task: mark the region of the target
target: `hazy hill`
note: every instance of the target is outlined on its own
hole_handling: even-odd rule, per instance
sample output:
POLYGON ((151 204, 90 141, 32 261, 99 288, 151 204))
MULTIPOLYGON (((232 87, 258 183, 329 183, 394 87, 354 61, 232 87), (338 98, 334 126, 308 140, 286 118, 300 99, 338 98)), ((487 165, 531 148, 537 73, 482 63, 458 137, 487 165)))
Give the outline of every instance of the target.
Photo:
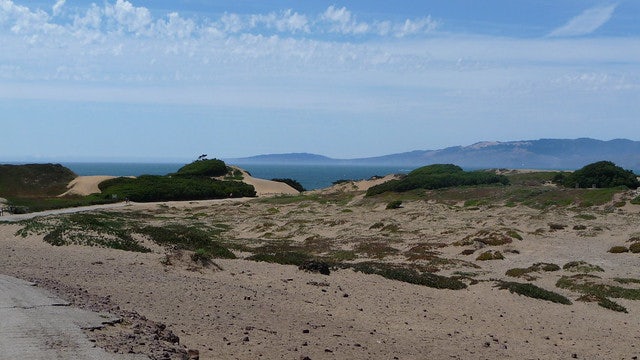
POLYGON ((436 150, 421 150, 375 157, 355 159, 334 159, 319 155, 309 154, 275 154, 225 160, 234 164, 315 164, 340 165, 386 165, 415 167, 439 163, 451 163, 466 168, 522 168, 545 169, 576 169, 599 160, 609 160, 624 168, 640 170, 640 142, 623 139, 604 141, 586 138, 578 139, 546 139, 504 142, 482 142, 466 146, 459 146, 436 150))

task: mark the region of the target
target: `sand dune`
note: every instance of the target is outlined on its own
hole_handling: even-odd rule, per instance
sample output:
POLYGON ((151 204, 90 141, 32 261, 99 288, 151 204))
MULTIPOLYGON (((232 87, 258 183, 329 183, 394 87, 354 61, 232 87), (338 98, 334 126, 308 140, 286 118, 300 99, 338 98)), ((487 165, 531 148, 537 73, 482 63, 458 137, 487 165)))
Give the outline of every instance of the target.
MULTIPOLYGON (((166 324, 188 349, 198 349, 201 359, 394 359, 631 359, 640 354, 640 301, 611 298, 627 309, 629 313, 615 312, 591 302, 576 301, 582 294, 555 286, 559 279, 578 274, 561 267, 571 261, 585 261, 605 271, 580 276, 610 285, 639 290, 640 254, 607 252, 613 245, 629 245, 629 238, 640 237, 640 206, 628 202, 635 192, 624 193, 613 201, 626 201, 626 206, 552 207, 541 210, 521 205, 494 204, 465 207, 428 198, 405 200, 401 209, 387 210, 385 200, 363 198, 361 190, 349 194, 347 189, 366 189, 373 182, 340 184, 327 192, 329 201, 316 201, 316 193, 307 200, 285 201, 254 199, 132 204, 109 210, 135 221, 148 221, 154 224, 198 222, 229 227, 223 237, 239 247, 287 243, 310 247, 326 254, 355 252, 359 261, 378 261, 434 266, 437 274, 449 276, 470 276, 478 282, 463 290, 440 290, 359 273, 349 269, 336 269, 328 276, 298 270, 295 266, 239 260, 214 260, 219 267, 195 266, 189 255, 156 246, 149 254, 94 247, 49 245, 43 242, 44 233, 15 236, 22 224, 0 223, 0 273, 36 281, 64 296, 79 298, 81 303, 119 311, 136 311, 146 319, 166 324), (574 304, 564 305, 518 295, 496 287, 495 279, 530 283, 568 297, 574 304), (460 246, 462 239, 475 239, 482 230, 499 231, 513 229, 523 237, 504 244, 488 245, 475 240, 460 246), (508 277, 506 271, 513 268, 526 268, 540 262, 559 264, 560 271, 531 273, 532 279, 508 277), (475 258, 486 250, 501 251, 504 260, 480 261, 475 258), (624 285, 615 279, 633 279, 624 285), (335 197, 345 191, 344 200, 335 197)), ((120 351, 150 351, 142 332, 126 322, 107 330, 107 335, 119 334, 121 342, 109 342, 120 351)), ((275 188, 261 188, 262 194, 276 192, 275 188)), ((248 254, 235 250, 239 258, 248 254)))
POLYGON ((103 181, 115 178, 115 176, 78 176, 67 185, 68 190, 59 196, 61 197, 65 196, 74 195, 85 196, 101 192, 98 186, 103 181))

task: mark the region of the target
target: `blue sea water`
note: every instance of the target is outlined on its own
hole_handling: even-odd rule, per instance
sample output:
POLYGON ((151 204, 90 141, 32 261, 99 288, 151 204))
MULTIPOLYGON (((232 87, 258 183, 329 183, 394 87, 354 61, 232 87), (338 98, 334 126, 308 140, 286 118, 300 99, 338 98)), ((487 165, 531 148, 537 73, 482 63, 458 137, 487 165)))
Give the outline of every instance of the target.
MULTIPOLYGON (((246 164, 241 167, 249 172, 252 176, 265 179, 282 178, 290 178, 299 181, 305 189, 310 190, 328 187, 338 180, 357 180, 368 179, 374 176, 381 176, 399 173, 406 173, 412 170, 407 168, 387 166, 366 166, 326 165, 252 165, 246 164)), ((126 176, 155 175, 164 175, 175 172, 185 164, 169 163, 61 163, 80 176, 101 175, 126 176)))
POLYGON ((407 168, 386 166, 358 166, 336 165, 256 165, 244 164, 241 167, 250 173, 254 177, 266 179, 281 178, 290 178, 299 181, 305 189, 310 190, 329 187, 337 180, 359 180, 368 179, 374 176, 384 176, 389 174, 406 173, 412 170, 407 168))

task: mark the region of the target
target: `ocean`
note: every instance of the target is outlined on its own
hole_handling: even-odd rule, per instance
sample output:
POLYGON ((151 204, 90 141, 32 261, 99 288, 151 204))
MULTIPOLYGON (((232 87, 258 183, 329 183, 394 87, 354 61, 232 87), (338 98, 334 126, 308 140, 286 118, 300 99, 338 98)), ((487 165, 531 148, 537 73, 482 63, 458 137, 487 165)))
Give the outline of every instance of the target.
MULTIPOLYGON (((389 166, 359 166, 337 165, 253 165, 245 164, 240 166, 255 177, 264 179, 283 178, 290 178, 299 182, 305 189, 310 190, 329 187, 337 180, 357 180, 368 179, 374 176, 381 176, 399 173, 407 173, 413 169, 389 166)), ((164 175, 175 172, 185 164, 169 163, 61 163, 80 176, 101 175, 126 176, 155 175, 164 175)))

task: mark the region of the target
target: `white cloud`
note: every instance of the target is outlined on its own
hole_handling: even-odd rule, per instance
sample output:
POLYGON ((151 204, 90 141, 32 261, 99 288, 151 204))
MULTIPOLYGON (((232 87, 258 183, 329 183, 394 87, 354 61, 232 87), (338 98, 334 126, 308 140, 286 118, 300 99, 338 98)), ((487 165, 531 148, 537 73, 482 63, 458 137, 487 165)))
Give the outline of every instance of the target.
POLYGON ((93 3, 89 9, 86 12, 84 16, 80 16, 76 15, 74 19, 73 26, 75 28, 91 28, 96 29, 100 28, 101 22, 102 24, 102 19, 103 13, 101 8, 94 4, 93 3))
POLYGON ((594 32, 610 20, 614 13, 617 6, 617 4, 612 4, 614 5, 595 7, 584 11, 580 14, 570 20, 564 25, 552 31, 548 36, 553 37, 568 37, 588 35, 594 32))
POLYGON ((104 14, 110 19, 115 21, 119 30, 125 30, 139 35, 148 32, 148 28, 152 21, 152 17, 150 12, 147 8, 134 6, 129 2, 125 0, 118 0, 114 5, 106 4, 104 10, 104 14))
POLYGON ((57 0, 55 4, 54 4, 52 8, 53 14, 55 16, 59 15, 61 12, 62 7, 65 5, 66 0, 57 0))
POLYGON ((170 37, 183 39, 186 38, 191 37, 196 29, 196 25, 194 21, 190 19, 181 18, 179 14, 174 12, 169 14, 167 21, 162 20, 158 20, 157 25, 157 31, 164 33, 170 37))
POLYGON ((361 22, 357 22, 354 16, 352 16, 351 12, 344 7, 338 8, 332 5, 327 8, 327 10, 322 14, 321 19, 330 23, 329 31, 344 34, 362 34, 367 33, 370 29, 369 23, 361 22))
POLYGON ((402 25, 398 26, 395 30, 395 36, 401 37, 423 33, 427 33, 431 32, 437 28, 438 22, 432 20, 430 16, 421 19, 413 20, 407 19, 402 25))
POLYGON ((10 26, 9 27, 12 33, 19 34, 31 34, 38 31, 46 31, 51 30, 57 26, 49 23, 50 17, 46 12, 39 10, 31 11, 28 7, 14 4, 11 0, 0 0, 0 25, 10 26))

